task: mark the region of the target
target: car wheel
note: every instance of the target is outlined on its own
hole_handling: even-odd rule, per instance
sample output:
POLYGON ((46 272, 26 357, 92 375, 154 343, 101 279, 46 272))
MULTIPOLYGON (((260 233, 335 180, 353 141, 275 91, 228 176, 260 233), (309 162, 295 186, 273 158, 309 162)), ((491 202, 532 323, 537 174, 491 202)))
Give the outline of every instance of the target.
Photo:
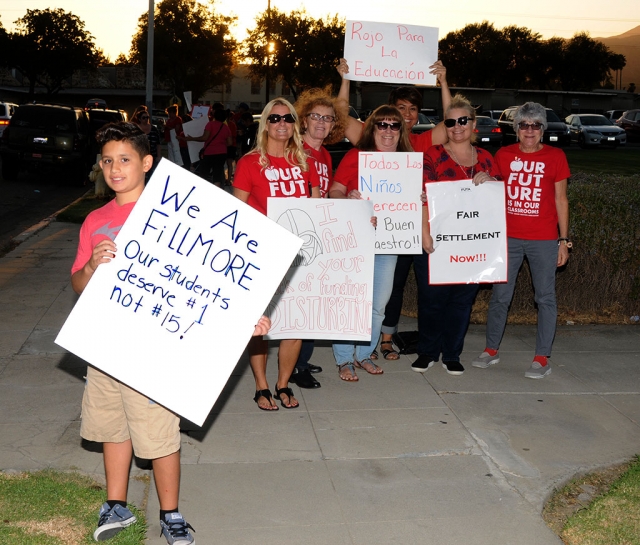
POLYGON ((581 134, 578 139, 578 143, 579 147, 583 149, 586 148, 586 144, 585 140, 584 135, 581 134))
POLYGON ((20 167, 19 162, 5 158, 2 161, 2 178, 6 181, 15 181, 19 175, 20 167))

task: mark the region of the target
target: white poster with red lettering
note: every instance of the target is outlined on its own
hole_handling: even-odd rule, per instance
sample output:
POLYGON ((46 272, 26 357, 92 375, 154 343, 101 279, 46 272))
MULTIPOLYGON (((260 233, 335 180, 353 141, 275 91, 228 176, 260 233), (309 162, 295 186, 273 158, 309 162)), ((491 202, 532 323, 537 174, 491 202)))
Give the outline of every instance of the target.
POLYGON ((272 325, 268 339, 316 339, 369 341, 371 337, 375 230, 371 223, 372 203, 364 200, 340 199, 308 199, 268 198, 268 217, 303 240, 303 245, 272 300, 268 310, 272 325))
POLYGON ((426 183, 426 190, 428 202, 430 231, 435 251, 429 255, 429 281, 430 285, 447 284, 490 283, 507 282, 507 248, 505 191, 503 182, 488 182, 475 186, 471 180, 426 183))
POLYGON ((393 153, 373 152, 359 152, 359 188, 362 198, 373 202, 373 212, 377 219, 375 250, 377 254, 420 254, 422 250, 422 203, 421 199, 423 174, 423 154, 415 152, 397 152, 393 153))
POLYGON ((435 63, 438 57, 438 28, 410 25, 352 20, 346 22, 344 56, 349 65, 349 73, 344 77, 357 81, 369 81, 416 85, 436 85, 436 76, 429 73, 429 66, 435 63))

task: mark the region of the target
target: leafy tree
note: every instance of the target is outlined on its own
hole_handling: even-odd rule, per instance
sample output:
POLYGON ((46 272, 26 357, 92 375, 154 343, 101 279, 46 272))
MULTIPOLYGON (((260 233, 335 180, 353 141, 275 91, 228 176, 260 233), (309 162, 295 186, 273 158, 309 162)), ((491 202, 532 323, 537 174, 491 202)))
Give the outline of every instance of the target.
POLYGON ((305 10, 296 10, 286 14, 275 8, 264 12, 256 18, 256 27, 249 31, 249 36, 243 44, 243 57, 250 62, 250 75, 264 80, 268 76, 274 82, 279 76, 289 85, 295 98, 305 88, 323 86, 329 83, 339 84, 340 78, 333 66, 342 55, 344 43, 345 21, 337 16, 320 19, 314 19, 308 16, 305 10))
MULTIPOLYGON (((9 47, 9 36, 0 19, 0 51, 8 51, 9 47)), ((9 65, 9 59, 4 55, 0 55, 0 66, 4 67, 9 65)))
MULTIPOLYGON (((209 6, 199 3, 194 0, 164 0, 155 6, 154 23, 154 74, 170 84, 174 95, 182 96, 185 91, 192 91, 194 97, 201 97, 209 88, 231 81, 236 41, 231 37, 229 27, 236 19, 216 14, 211 0, 209 6)), ((137 33, 133 37, 129 60, 142 66, 146 66, 148 37, 148 12, 139 17, 137 33)))
POLYGON ((563 71, 561 77, 562 89, 566 91, 588 91, 600 87, 601 83, 610 82, 611 78, 609 72, 613 54, 604 43, 594 40, 585 32, 575 33, 572 38, 565 42, 563 64, 563 71))
POLYGON ((496 87, 530 88, 535 85, 535 81, 540 70, 545 70, 540 58, 541 42, 541 35, 526 28, 513 25, 503 28, 501 32, 506 55, 501 55, 500 61, 506 61, 504 71, 497 73, 496 87))
POLYGON ((84 22, 70 12, 58 9, 32 10, 28 9, 26 15, 16 21, 16 32, 10 36, 9 50, 10 64, 28 77, 30 83, 29 96, 33 98, 36 83, 45 86, 48 95, 55 94, 63 88, 65 81, 71 77, 76 70, 96 68, 99 57, 94 44, 94 38, 85 28, 84 22))

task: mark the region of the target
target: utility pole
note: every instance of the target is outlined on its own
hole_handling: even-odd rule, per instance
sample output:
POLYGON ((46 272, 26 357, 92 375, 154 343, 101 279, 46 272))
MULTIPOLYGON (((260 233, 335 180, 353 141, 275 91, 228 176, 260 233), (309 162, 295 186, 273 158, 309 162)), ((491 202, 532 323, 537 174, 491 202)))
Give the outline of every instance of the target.
POLYGON ((154 0, 149 0, 148 27, 147 61, 146 80, 146 97, 145 102, 150 114, 152 113, 153 99, 153 73, 154 51, 154 0))
POLYGON ((270 35, 271 15, 270 4, 270 0, 268 0, 267 20, 266 37, 267 46, 266 75, 265 107, 269 103, 270 99, 270 67, 271 45, 270 41, 271 39, 270 35))

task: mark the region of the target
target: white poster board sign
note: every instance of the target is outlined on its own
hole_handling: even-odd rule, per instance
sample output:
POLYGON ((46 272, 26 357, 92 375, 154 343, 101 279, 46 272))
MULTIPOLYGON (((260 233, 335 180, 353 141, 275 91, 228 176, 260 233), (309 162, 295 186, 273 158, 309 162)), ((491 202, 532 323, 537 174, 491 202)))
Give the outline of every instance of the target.
POLYGON ((371 223, 372 207, 370 201, 350 200, 268 198, 268 216, 282 226, 304 240, 303 245, 272 301, 269 308, 272 327, 268 337, 274 339, 324 339, 369 341, 371 337, 374 259, 374 228, 371 223))
POLYGON ((58 335, 56 343, 108 374, 198 425, 202 425, 249 341, 255 326, 300 248, 301 240, 233 196, 166 160, 162 160, 115 241, 118 249, 115 259, 99 266, 58 335))
POLYGON ((177 138, 175 129, 171 129, 169 133, 170 135, 170 140, 167 147, 168 149, 168 159, 172 162, 180 166, 184 166, 180 152, 180 147, 178 138, 177 138))
POLYGON ((436 76, 429 73, 429 67, 438 59, 438 28, 410 25, 352 20, 346 22, 344 56, 349 65, 349 72, 345 77, 352 80, 417 85, 436 85, 436 76))
MULTIPOLYGON (((189 122, 183 124, 183 131, 186 136, 192 136, 199 137, 204 134, 205 128, 209 121, 207 117, 200 117, 189 122)), ((196 163, 200 160, 199 155, 200 150, 204 147, 205 142, 193 141, 187 141, 190 158, 192 163, 196 163)))
POLYGON ((204 118, 208 119, 208 115, 211 107, 207 105, 193 105, 191 110, 191 114, 192 119, 196 119, 204 117, 204 118))
POLYGON ((377 254, 422 254, 422 204, 421 199, 423 175, 423 154, 415 152, 397 152, 393 153, 373 152, 359 152, 359 190, 363 198, 373 202, 373 213, 377 218, 376 241, 375 246, 377 254))
POLYGON ((507 248, 505 191, 503 182, 488 182, 475 186, 471 180, 426 183, 429 212, 430 233, 433 239, 435 251, 429 255, 429 283, 433 285, 440 284, 493 283, 507 281, 507 248))

